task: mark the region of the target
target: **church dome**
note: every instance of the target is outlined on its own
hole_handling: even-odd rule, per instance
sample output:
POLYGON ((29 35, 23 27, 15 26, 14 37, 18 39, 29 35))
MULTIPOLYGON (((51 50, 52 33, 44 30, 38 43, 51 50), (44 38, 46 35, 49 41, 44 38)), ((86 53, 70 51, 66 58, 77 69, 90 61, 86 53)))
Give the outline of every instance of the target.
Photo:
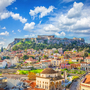
POLYGON ((43 74, 51 74, 58 73, 56 71, 51 68, 47 68, 45 69, 40 73, 43 74))

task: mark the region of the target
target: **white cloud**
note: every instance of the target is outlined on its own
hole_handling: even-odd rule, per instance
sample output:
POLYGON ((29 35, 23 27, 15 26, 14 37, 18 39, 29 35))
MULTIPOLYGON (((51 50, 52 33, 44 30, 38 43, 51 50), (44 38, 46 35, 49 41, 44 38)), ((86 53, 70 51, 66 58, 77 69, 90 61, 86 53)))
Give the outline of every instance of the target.
POLYGON ((36 35, 32 33, 29 35, 24 35, 25 38, 31 38, 36 37, 36 35))
POLYGON ((2 20, 10 17, 10 16, 15 20, 20 20, 20 22, 25 23, 27 22, 27 19, 24 18, 18 14, 17 13, 15 14, 12 12, 6 11, 8 12, 4 11, 6 12, 1 12, 0 15, 0 19, 2 20))
POLYGON ((40 13, 39 18, 41 18, 45 16, 51 12, 53 12, 53 8, 54 9, 56 8, 53 6, 49 6, 49 8, 43 7, 45 6, 43 6, 38 7, 40 6, 36 7, 35 8, 34 10, 30 10, 29 14, 34 17, 32 18, 35 18, 36 17, 38 13, 40 13))
POLYGON ((12 3, 16 1, 17 0, 0 0, 0 11, 1 11, 5 10, 7 6, 11 5, 12 3))
POLYGON ((14 33, 14 30, 11 31, 14 33))
POLYGON ((73 7, 74 8, 71 8, 68 12, 68 14, 67 14, 69 18, 78 17, 82 16, 81 15, 82 7, 83 7, 83 3, 82 2, 78 3, 74 2, 73 7))
POLYGON ((42 21, 40 21, 38 25, 40 25, 42 21))
POLYGON ((66 15, 62 15, 58 18, 58 22, 61 24, 66 25, 71 25, 75 23, 76 23, 76 19, 72 18, 69 19, 66 15))
POLYGON ((27 22, 27 19, 23 18, 21 18, 23 17, 18 14, 17 13, 15 14, 12 12, 10 12, 5 8, 10 5, 17 0, 0 0, 0 20, 2 20, 10 17, 11 15, 12 18, 16 20, 20 20, 20 22, 25 23, 27 22))
POLYGON ((0 35, 3 35, 8 36, 9 34, 9 32, 5 31, 6 32, 1 32, 0 35))
POLYGON ((83 30, 90 29, 90 17, 85 17, 87 18, 80 18, 82 19, 78 20, 77 21, 72 27, 71 25, 71 29, 78 30, 83 30))
POLYGON ((16 34, 13 29, 12 32, 14 34, 16 34))
POLYGON ((75 0, 63 0, 63 2, 67 2, 66 3, 74 1, 75 0))
POLYGON ((0 15, 0 19, 2 20, 7 18, 10 17, 10 12, 8 12, 4 11, 6 12, 1 12, 0 15))
POLYGON ((66 35, 65 32, 61 32, 61 33, 56 32, 55 35, 58 36, 65 36, 66 35))
POLYGON ((23 29, 23 30, 32 31, 30 30, 34 29, 35 23, 33 22, 29 23, 26 23, 23 29))
POLYGON ((5 43, 6 42, 0 41, 0 45, 4 45, 5 43))
POLYGON ((25 38, 28 38, 30 36, 28 35, 24 35, 25 38))
POLYGON ((23 17, 18 14, 11 13, 11 17, 16 20, 19 20, 23 23, 27 22, 27 19, 23 18, 21 18, 23 17))
POLYGON ((1 28, 4 29, 6 29, 6 27, 1 28))
POLYGON ((21 30, 19 29, 16 31, 21 32, 21 30))
MULTIPOLYGON (((57 24, 57 28, 59 28, 59 30, 62 30, 64 32, 66 32, 70 34, 71 33, 74 35, 79 35, 79 37, 81 33, 82 35, 80 36, 86 37, 87 34, 87 38, 90 33, 90 7, 87 7, 82 4, 84 3, 79 2, 81 3, 78 3, 74 2, 73 7, 70 9, 65 13, 59 13, 55 15, 57 16, 53 17, 50 17, 48 23, 49 23, 53 22, 52 23, 55 27, 57 24)), ((55 33, 58 35, 59 35, 59 33, 55 33)), ((59 31, 57 31, 59 32, 61 31, 59 31)))
POLYGON ((15 7, 15 10, 17 10, 17 7, 15 7))
POLYGON ((43 29, 46 31, 58 31, 60 29, 51 24, 49 24, 49 25, 44 27, 43 29))

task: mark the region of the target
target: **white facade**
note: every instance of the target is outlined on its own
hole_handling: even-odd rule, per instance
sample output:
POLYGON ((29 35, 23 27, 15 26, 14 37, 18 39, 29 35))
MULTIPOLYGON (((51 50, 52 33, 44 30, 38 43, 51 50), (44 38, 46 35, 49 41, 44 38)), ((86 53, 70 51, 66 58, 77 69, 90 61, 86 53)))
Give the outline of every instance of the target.
POLYGON ((15 64, 19 63, 19 59, 16 55, 13 60, 11 60, 12 65, 17 65, 15 64))
POLYGON ((8 63, 4 60, 2 61, 0 61, 0 68, 5 68, 7 64, 8 63))

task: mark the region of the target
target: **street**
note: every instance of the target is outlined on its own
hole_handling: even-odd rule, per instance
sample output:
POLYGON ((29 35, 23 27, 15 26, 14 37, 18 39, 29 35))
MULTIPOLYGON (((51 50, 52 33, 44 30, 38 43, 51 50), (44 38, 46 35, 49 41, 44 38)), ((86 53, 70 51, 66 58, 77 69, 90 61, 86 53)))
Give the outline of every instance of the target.
POLYGON ((71 86, 70 90, 80 90, 80 79, 78 79, 78 80, 73 82, 71 86))

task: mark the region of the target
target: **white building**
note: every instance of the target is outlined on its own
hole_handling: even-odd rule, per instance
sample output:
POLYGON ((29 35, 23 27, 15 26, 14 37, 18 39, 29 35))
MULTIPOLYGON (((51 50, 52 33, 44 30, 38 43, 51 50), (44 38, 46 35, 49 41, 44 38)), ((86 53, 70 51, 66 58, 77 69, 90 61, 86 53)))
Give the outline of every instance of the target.
POLYGON ((16 55, 12 61, 11 60, 12 65, 17 65, 15 64, 19 63, 19 59, 16 55))
POLYGON ((5 68, 7 64, 8 63, 4 60, 2 61, 0 61, 0 68, 5 68))
POLYGON ((63 88, 61 83, 65 81, 64 77, 63 79, 62 77, 60 73, 61 72, 57 72, 50 68, 48 68, 44 69, 41 73, 40 76, 36 77, 36 87, 39 88, 47 90, 62 90, 63 88))

